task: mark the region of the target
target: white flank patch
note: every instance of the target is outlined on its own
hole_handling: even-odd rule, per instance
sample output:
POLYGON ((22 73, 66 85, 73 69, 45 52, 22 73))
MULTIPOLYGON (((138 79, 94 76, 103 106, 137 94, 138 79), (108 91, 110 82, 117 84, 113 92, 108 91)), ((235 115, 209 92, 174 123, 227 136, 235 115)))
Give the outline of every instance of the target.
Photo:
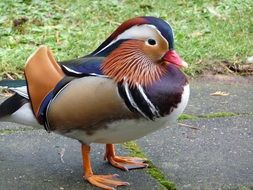
POLYGON ((23 97, 27 99, 29 99, 27 88, 27 86, 21 86, 23 87, 12 88, 8 88, 12 91, 15 92, 23 97))
POLYGON ((8 116, 1 118, 1 121, 12 122, 25 125, 30 126, 41 129, 44 129, 44 127, 38 123, 35 117, 31 108, 31 107, 30 103, 26 103, 15 112, 12 114, 8 116))

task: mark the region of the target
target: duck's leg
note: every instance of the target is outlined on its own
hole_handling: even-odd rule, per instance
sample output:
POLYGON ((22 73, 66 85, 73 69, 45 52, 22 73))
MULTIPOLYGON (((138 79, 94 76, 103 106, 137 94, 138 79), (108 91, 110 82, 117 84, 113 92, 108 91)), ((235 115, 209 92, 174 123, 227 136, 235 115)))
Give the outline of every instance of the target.
POLYGON ((130 185, 129 184, 128 182, 123 182, 117 179, 117 175, 116 174, 112 175, 95 175, 93 174, 90 159, 90 155, 89 157, 90 151, 90 146, 88 145, 82 144, 81 151, 82 151, 83 167, 84 175, 83 177, 91 184, 104 189, 109 190, 116 190, 114 189, 118 186, 130 185))
POLYGON ((104 157, 106 161, 107 159, 109 163, 116 167, 127 171, 131 169, 135 169, 144 168, 148 166, 148 164, 144 162, 148 161, 147 160, 142 158, 134 157, 130 157, 116 156, 115 153, 115 149, 113 144, 106 144, 106 152, 104 157))

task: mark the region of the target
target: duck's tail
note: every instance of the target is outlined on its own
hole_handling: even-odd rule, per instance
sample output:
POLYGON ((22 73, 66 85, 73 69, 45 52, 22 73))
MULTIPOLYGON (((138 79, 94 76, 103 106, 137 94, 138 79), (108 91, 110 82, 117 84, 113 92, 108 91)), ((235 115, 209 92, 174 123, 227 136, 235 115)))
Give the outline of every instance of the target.
POLYGON ((33 113, 30 102, 27 90, 26 81, 24 80, 4 80, 0 81, 0 88, 4 89, 8 89, 15 93, 11 96, 6 98, 1 102, 0 107, 0 121, 13 122, 25 125, 34 126, 34 127, 41 126, 37 121, 33 113))

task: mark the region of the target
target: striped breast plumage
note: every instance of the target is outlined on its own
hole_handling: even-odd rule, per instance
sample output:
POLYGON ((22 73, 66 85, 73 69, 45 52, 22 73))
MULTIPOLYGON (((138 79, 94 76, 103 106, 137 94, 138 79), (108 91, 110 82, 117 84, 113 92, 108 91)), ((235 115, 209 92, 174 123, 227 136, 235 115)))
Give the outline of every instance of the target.
POLYGON ((124 100, 129 109, 133 111, 138 112, 145 117, 152 120, 156 118, 162 117, 167 115, 171 113, 178 105, 181 101, 184 88, 188 83, 187 79, 183 73, 176 67, 172 65, 167 65, 167 71, 159 80, 155 82, 151 85, 147 86, 136 85, 130 88, 129 85, 123 82, 119 84, 119 92, 121 96, 124 100))

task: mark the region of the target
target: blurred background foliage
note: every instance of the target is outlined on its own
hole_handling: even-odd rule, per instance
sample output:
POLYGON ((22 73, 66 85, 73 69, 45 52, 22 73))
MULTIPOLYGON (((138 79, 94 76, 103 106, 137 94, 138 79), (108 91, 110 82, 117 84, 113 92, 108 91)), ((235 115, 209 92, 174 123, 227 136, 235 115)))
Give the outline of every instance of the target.
POLYGON ((82 56, 91 52, 102 42, 103 42, 118 25, 129 18, 146 15, 159 17, 169 22, 174 29, 176 50, 191 65, 185 72, 191 76, 196 76, 206 70, 219 70, 219 67, 228 67, 236 64, 243 65, 247 57, 253 55, 253 0, 226 0, 222 1, 214 0, 195 0, 193 1, 181 0, 176 1, 164 0, 74 0, 70 1, 66 0, 45 1, 37 0, 2 0, 0 3, 0 76, 3 78, 22 78, 24 65, 27 58, 38 46, 44 44, 50 47, 58 60, 66 60, 82 56))

